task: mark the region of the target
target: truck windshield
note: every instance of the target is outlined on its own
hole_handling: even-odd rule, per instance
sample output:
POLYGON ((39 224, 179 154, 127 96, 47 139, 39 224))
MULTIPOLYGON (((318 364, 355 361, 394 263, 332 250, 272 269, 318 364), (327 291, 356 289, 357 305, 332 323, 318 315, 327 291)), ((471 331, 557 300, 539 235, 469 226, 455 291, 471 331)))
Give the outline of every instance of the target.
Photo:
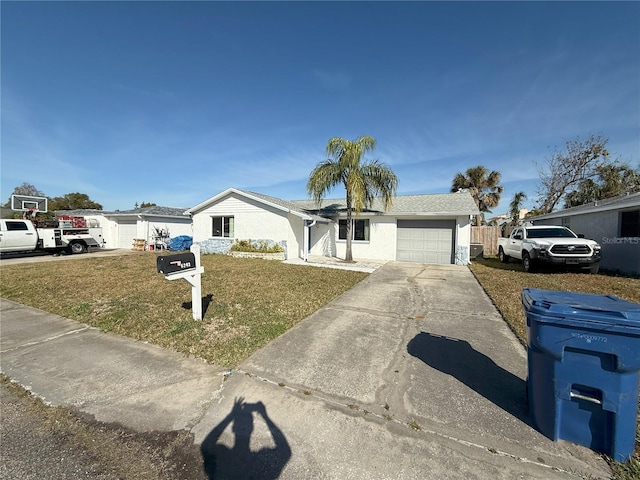
POLYGON ((544 228, 542 229, 527 229, 527 238, 576 238, 576 236, 569 230, 565 228, 544 228))

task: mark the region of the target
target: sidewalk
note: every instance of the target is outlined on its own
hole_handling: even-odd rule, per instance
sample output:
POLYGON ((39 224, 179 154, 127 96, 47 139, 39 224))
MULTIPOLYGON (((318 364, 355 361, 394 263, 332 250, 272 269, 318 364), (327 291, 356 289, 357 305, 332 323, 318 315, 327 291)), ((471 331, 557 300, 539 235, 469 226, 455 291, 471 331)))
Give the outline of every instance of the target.
POLYGON ((203 466, 212 478, 255 478, 402 479, 503 479, 526 478, 549 479, 608 478, 610 474, 605 460, 588 449, 565 442, 550 442, 529 425, 525 396, 526 354, 466 267, 421 265, 389 262, 353 288, 253 355, 233 372, 141 342, 101 333, 90 327, 1 299, 2 372, 52 404, 73 405, 105 422, 118 422, 142 431, 187 429, 203 450, 203 466))

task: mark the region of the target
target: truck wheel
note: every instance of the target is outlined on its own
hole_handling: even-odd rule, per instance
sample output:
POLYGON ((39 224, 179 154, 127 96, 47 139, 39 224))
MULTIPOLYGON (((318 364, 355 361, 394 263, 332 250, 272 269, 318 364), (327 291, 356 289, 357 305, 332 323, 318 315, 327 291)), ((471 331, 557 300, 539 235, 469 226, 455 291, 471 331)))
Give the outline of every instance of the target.
POLYGON ((499 258, 502 263, 509 263, 509 259, 510 257, 504 253, 504 252, 501 246, 498 253, 499 258))
POLYGON ((86 252, 86 246, 84 243, 80 242, 71 242, 68 248, 68 251, 72 254, 81 254, 85 252, 86 252))
POLYGON ((523 269, 524 267, 525 273, 526 272, 530 273, 534 271, 534 265, 531 259, 529 254, 527 252, 523 252, 522 257, 523 269))

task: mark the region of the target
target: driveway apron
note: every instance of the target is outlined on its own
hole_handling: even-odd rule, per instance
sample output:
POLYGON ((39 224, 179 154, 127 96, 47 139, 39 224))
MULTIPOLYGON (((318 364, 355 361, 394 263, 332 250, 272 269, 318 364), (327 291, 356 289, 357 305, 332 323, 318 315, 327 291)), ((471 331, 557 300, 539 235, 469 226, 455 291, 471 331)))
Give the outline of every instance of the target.
POLYGON ((215 444, 224 445, 227 452, 244 437, 258 451, 269 451, 279 478, 580 478, 609 478, 609 468, 600 456, 582 446, 548 440, 531 427, 525 397, 526 351, 514 336, 466 266, 432 266, 391 262, 249 358, 228 378, 206 416, 193 431, 204 452, 215 444), (254 411, 264 404, 268 417, 253 424, 243 433, 225 427, 238 412, 240 399, 254 411))

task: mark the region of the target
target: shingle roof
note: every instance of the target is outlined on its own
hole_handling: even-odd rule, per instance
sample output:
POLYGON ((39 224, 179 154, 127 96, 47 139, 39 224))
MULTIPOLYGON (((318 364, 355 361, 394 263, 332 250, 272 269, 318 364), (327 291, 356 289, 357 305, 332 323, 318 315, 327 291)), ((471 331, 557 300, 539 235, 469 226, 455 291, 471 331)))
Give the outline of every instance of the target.
POLYGON ((56 211, 55 213, 59 215, 73 215, 77 216, 92 215, 115 216, 129 216, 134 215, 151 216, 174 217, 184 218, 184 213, 187 209, 180 208, 156 206, 126 210, 105 211, 92 209, 86 209, 66 210, 56 211))
MULTIPOLYGON (((465 215, 478 214, 479 211, 472 196, 467 192, 460 192, 456 193, 411 195, 400 195, 393 198, 392 206, 386 213, 390 215, 465 215)), ((347 210, 345 199, 324 199, 319 206, 311 200, 300 200, 292 202, 302 210, 316 212, 321 215, 336 215, 347 210)), ((384 213, 383 203, 380 198, 376 198, 371 208, 363 211, 378 214, 384 213)))
POLYGON ((633 193, 601 200, 578 206, 565 209, 550 213, 537 216, 530 219, 534 221, 540 219, 564 217, 562 216, 584 214, 593 212, 636 207, 640 206, 640 192, 633 193))
MULTIPOLYGON (((391 208, 386 214, 391 215, 444 215, 451 216, 480 214, 471 194, 465 191, 455 193, 412 195, 402 195, 394 197, 391 208)), ((346 211, 345 199, 324 199, 319 206, 311 199, 291 201, 254 192, 234 188, 230 188, 187 210, 187 214, 193 214, 228 194, 234 192, 266 203, 288 211, 304 218, 326 221, 327 217, 335 217, 346 211)), ((363 211, 362 213, 385 214, 383 203, 380 198, 376 198, 373 203, 372 208, 363 211)))

